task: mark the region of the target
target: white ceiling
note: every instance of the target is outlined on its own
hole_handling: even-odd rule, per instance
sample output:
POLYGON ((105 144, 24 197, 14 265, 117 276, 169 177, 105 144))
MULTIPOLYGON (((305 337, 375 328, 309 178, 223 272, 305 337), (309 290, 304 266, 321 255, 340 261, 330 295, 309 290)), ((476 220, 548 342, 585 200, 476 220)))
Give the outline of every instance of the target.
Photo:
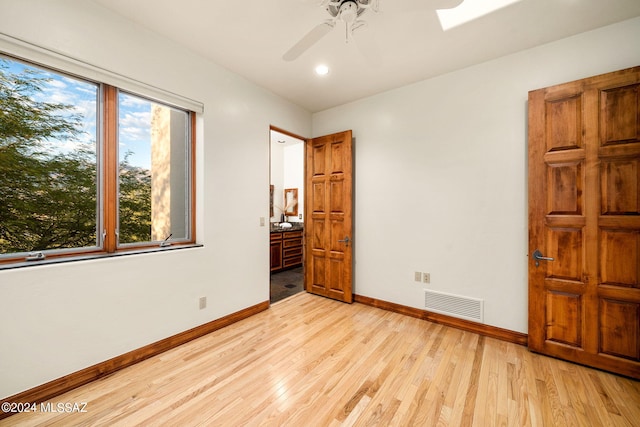
POLYGON ((287 134, 285 134, 275 130, 270 130, 270 142, 273 144, 278 144, 284 146, 289 146, 298 144, 304 142, 304 140, 296 138, 287 134))
MULTIPOLYGON (((461 0, 380 0, 381 10, 378 14, 368 10, 360 17, 369 23, 354 34, 355 42, 346 44, 344 30, 340 23, 325 37, 294 61, 284 61, 281 56, 311 29, 331 16, 315 0, 93 0, 103 6, 137 23, 173 40, 312 112, 320 111, 374 94, 613 23, 640 16, 640 0, 523 0, 460 26, 443 31, 435 9, 456 6, 461 0), (319 63, 326 63, 332 71, 324 77, 316 76, 313 70, 319 63)), ((490 0, 464 0, 468 3, 486 3, 490 0)))

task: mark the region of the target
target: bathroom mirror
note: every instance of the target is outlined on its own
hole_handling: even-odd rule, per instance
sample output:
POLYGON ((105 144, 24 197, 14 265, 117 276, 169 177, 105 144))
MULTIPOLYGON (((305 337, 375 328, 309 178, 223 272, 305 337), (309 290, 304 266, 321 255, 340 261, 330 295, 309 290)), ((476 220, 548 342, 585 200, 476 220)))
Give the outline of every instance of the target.
POLYGON ((298 216, 298 188, 292 188, 290 189, 284 189, 284 204, 285 202, 284 211, 285 216, 298 216))

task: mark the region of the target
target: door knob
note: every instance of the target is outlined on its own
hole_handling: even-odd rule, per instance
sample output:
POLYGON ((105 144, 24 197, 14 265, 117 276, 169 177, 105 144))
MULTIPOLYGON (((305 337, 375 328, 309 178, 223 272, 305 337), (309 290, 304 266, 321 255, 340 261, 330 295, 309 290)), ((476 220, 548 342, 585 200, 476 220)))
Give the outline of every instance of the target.
POLYGON ((338 242, 344 242, 346 246, 349 246, 350 239, 349 236, 347 236, 342 240, 338 240, 338 242))
POLYGON ((535 265, 538 266, 539 266, 539 261, 552 261, 556 260, 552 257, 547 257, 543 256, 541 252, 537 249, 536 249, 533 254, 533 258, 536 260, 535 265))

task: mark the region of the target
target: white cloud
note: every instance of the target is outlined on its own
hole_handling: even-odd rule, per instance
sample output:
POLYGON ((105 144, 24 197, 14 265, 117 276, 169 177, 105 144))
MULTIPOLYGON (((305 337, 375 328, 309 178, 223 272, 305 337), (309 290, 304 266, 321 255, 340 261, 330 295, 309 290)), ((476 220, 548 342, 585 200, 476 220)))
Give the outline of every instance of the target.
POLYGON ((60 89, 65 89, 67 88, 67 84, 63 81, 58 79, 53 79, 46 83, 49 85, 49 86, 60 89))
POLYGON ((69 140, 57 140, 53 141, 46 141, 42 143, 44 148, 51 152, 55 154, 65 154, 77 151, 82 148, 93 147, 91 148, 95 149, 95 141, 69 140))
POLYGON ((121 140, 143 140, 147 141, 150 140, 151 130, 151 112, 128 112, 119 118, 119 136, 121 140))
POLYGON ((150 109, 151 102, 145 99, 135 96, 124 93, 121 93, 119 101, 121 107, 134 108, 141 108, 150 109))

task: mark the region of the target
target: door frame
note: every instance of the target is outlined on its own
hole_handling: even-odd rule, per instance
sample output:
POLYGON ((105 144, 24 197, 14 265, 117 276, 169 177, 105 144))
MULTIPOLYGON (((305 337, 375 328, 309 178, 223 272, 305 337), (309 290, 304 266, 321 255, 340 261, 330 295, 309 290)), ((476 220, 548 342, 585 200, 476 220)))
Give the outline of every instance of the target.
MULTIPOLYGON (((349 230, 350 234, 347 245, 351 244, 349 260, 350 264, 349 270, 350 280, 349 278, 350 296, 346 299, 342 298, 337 300, 352 303, 355 296, 353 287, 354 285, 354 236, 355 232, 353 219, 355 202, 355 188, 354 184, 355 161, 353 149, 352 148, 349 157, 350 161, 349 168, 349 182, 351 187, 349 199, 350 225, 349 230)), ((335 136, 339 134, 349 134, 349 146, 353 147, 353 143, 354 139, 351 130, 344 131, 315 138, 306 138, 276 126, 270 124, 269 129, 269 185, 271 180, 271 130, 302 141, 304 144, 303 157, 303 165, 304 175, 303 184, 305 188, 304 198, 306 207, 309 195, 305 192, 308 185, 307 166, 307 150, 308 146, 314 139, 335 136)), ((310 292, 307 288, 307 275, 308 271, 307 266, 308 257, 307 242, 307 226, 305 225, 303 237, 303 285, 306 292, 310 292)), ((305 208, 303 216, 303 222, 306 223, 310 213, 305 208)), ((332 296, 326 296, 332 298, 332 296)))
MULTIPOLYGON (((268 175, 269 179, 268 186, 271 182, 271 130, 288 136, 300 140, 303 145, 304 143, 304 150, 306 150, 306 142, 311 138, 304 137, 274 125, 270 125, 269 128, 268 140, 269 144, 269 153, 268 160, 269 164, 268 175)), ((306 274, 306 254, 303 248, 303 287, 306 293, 306 288, 304 285, 304 278, 306 274)), ((303 150, 303 170, 307 171, 306 170, 306 156, 303 150)), ((306 173, 303 172, 304 177, 303 180, 303 185, 307 184, 306 183, 306 173)), ((266 226, 270 228, 270 216, 268 219, 266 226)), ((269 300, 271 300, 271 290, 269 290, 269 300)), ((306 212, 302 219, 304 223, 306 214, 306 212)), ((303 243, 303 247, 304 249, 304 241, 303 243)))

